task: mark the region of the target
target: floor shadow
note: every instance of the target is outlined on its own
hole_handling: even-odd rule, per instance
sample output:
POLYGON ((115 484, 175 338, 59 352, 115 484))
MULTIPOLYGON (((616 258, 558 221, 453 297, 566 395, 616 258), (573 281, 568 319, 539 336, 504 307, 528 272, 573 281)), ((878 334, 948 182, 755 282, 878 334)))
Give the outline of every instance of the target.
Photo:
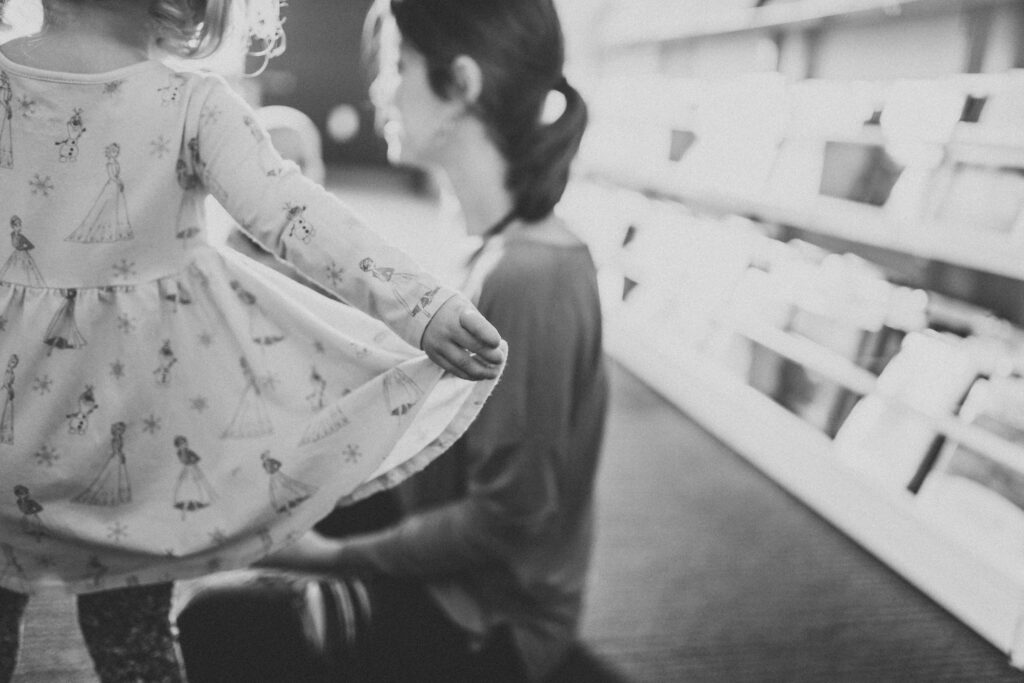
POLYGON ((577 643, 572 647, 565 660, 543 683, 629 683, 629 679, 582 643, 577 643))

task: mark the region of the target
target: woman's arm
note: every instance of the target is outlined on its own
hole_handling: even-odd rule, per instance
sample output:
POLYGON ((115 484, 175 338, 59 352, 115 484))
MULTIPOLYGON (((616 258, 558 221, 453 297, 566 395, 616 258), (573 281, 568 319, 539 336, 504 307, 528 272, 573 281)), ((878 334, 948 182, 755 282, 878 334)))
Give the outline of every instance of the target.
MULTIPOLYGON (((532 541, 547 532, 559 509, 559 466, 570 425, 578 329, 573 325, 574 313, 565 309, 542 277, 526 282, 518 280, 502 283, 494 298, 481 308, 513 349, 500 382, 459 445, 466 460, 466 495, 426 511, 413 513, 399 523, 381 531, 332 540, 310 535, 268 560, 270 565, 328 572, 367 571, 407 577, 428 577, 514 561, 516 555, 530 549, 532 541)), ((454 457, 449 452, 440 459, 454 457)), ((414 479, 411 486, 422 485, 414 479)))

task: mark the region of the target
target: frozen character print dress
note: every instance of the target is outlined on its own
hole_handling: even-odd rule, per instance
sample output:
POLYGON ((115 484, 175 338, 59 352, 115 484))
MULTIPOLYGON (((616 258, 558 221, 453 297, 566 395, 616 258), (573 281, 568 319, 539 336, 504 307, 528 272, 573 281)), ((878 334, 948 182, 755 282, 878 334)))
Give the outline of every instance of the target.
POLYGON ((0 586, 23 593, 53 587, 82 592, 180 579, 251 563, 307 531, 331 509, 397 483, 423 467, 463 433, 497 381, 468 382, 447 374, 419 350, 422 334, 437 309, 454 294, 362 225, 349 209, 278 156, 251 110, 219 77, 177 72, 158 62, 145 62, 101 74, 56 73, 19 65, 0 55, 0 222, 11 234, 0 247, 0 416, 0 586), (207 238, 204 201, 211 194, 251 236, 341 300, 332 299, 207 238), (18 101, 34 101, 32 109, 15 109, 18 101))

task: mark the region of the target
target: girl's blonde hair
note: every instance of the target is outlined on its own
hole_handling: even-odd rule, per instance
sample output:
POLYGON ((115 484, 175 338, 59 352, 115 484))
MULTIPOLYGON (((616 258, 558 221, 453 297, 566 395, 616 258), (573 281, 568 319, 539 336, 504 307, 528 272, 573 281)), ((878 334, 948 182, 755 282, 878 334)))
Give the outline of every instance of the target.
POLYGON ((286 0, 151 0, 150 14, 156 23, 161 47, 166 50, 181 57, 198 58, 208 56, 217 50, 225 37, 233 11, 237 7, 239 20, 246 38, 249 54, 268 59, 283 52, 285 44, 281 8, 286 0))
MULTIPOLYGON (((234 21, 240 22, 241 33, 245 36, 249 53, 267 60, 282 53, 285 45, 281 8, 287 0, 147 0, 159 47, 171 54, 185 58, 201 58, 209 56, 219 48, 234 21)), ((88 2, 109 3, 117 0, 58 0, 78 4, 88 2)), ((3 20, 3 9, 8 0, 0 0, 0 24, 3 20)), ((43 6, 54 0, 42 0, 43 6)), ((139 0, 120 0, 135 2, 139 0)))
POLYGON ((165 50, 182 57, 199 58, 207 56, 215 52, 220 45, 226 32, 232 6, 232 0, 152 0, 149 12, 156 25, 159 45, 165 50))

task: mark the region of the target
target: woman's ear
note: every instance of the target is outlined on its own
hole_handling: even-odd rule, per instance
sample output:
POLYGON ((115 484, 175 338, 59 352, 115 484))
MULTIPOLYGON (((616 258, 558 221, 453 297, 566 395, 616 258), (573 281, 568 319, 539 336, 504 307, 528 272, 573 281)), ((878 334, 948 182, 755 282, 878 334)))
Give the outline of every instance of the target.
POLYGON ((452 61, 453 94, 465 103, 470 105, 475 104, 481 93, 483 76, 480 66, 473 58, 466 55, 460 55, 452 61))

